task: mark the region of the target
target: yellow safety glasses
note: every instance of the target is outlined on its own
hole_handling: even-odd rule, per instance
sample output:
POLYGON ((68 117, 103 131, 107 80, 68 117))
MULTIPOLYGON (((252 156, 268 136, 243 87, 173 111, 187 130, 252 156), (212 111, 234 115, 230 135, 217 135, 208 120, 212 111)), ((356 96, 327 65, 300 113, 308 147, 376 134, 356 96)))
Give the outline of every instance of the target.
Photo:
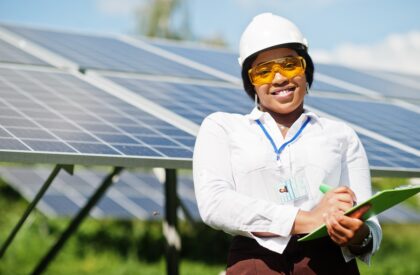
POLYGON ((302 75, 305 71, 306 65, 305 59, 300 56, 291 56, 289 57, 285 57, 273 60, 259 64, 248 71, 248 73, 250 80, 253 85, 258 86, 265 84, 268 84, 272 82, 277 72, 289 79, 290 79, 298 75, 302 75))

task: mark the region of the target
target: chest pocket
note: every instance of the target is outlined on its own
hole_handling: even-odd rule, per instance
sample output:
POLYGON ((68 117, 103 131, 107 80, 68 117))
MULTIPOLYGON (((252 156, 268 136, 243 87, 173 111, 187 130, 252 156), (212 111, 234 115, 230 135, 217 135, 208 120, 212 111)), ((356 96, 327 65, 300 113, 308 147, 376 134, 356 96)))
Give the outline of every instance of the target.
POLYGON ((231 147, 231 151, 232 169, 236 172, 243 174, 246 174, 264 168, 267 164, 270 154, 263 138, 257 135, 246 135, 232 134, 230 137, 231 147))

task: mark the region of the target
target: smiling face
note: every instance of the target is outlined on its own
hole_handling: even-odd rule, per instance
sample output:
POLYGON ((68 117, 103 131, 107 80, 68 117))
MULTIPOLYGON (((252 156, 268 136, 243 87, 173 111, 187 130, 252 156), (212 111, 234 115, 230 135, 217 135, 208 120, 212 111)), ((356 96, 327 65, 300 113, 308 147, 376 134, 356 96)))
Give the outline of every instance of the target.
MULTIPOLYGON (((289 114, 293 112, 303 112, 303 102, 306 91, 306 78, 304 73, 293 77, 289 79, 278 72, 277 72, 271 83, 258 86, 254 86, 259 99, 261 110, 279 114, 289 114)), ((287 48, 276 48, 270 50, 264 51, 260 53, 252 64, 252 68, 259 64, 276 59, 289 56, 299 56, 294 50, 287 48)))

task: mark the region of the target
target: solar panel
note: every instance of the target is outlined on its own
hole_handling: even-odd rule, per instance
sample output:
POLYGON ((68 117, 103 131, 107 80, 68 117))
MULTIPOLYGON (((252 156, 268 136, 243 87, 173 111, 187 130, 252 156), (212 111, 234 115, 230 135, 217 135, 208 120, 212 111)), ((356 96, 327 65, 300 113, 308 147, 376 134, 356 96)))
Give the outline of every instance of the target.
MULTIPOLYGON (((14 157, 18 157, 20 153, 28 153, 20 158, 26 161, 28 156, 48 155, 49 162, 62 163, 74 163, 88 156, 93 157, 86 160, 86 164, 93 164, 97 161, 103 161, 115 165, 129 159, 133 166, 136 159, 169 159, 190 160, 192 153, 193 136, 113 96, 108 94, 73 75, 53 70, 35 70, 12 68, 0 68, 0 155, 4 161, 10 154, 6 156, 5 152, 12 152, 14 157)), ((45 156, 37 158, 45 161, 45 156)))
POLYGON ((17 48, 10 44, 4 41, 0 40, 0 62, 11 63, 29 64, 32 65, 40 65, 44 66, 48 65, 47 63, 29 54, 18 48, 17 48))
POLYGON ((187 66, 170 60, 161 56, 128 44, 111 36, 98 36, 48 30, 44 30, 13 26, 7 25, 3 27, 65 58, 78 64, 83 69, 92 69, 109 70, 140 73, 155 75, 173 76, 191 78, 217 80, 218 78, 187 66))
POLYGON ((180 43, 177 44, 168 42, 150 41, 150 43, 158 47, 168 51, 184 57, 195 61, 201 64, 204 64, 213 68, 229 74, 236 77, 241 78, 241 69, 238 63, 238 55, 235 53, 220 49, 213 49, 209 47, 187 46, 180 43))
MULTIPOLYGON (((92 211, 91 216, 97 218, 107 218, 130 219, 134 218, 148 220, 162 219, 164 214, 164 201, 163 186, 152 173, 144 172, 132 172, 124 171, 121 175, 119 181, 112 186, 92 211)), ((96 189, 101 179, 105 176, 105 172, 100 170, 95 170, 77 169, 73 176, 63 172, 58 175, 38 205, 38 209, 45 214, 49 216, 74 216, 86 202, 90 196, 96 189)), ((27 168, 10 167, 6 168, 0 168, 1 177, 28 200, 32 200, 36 193, 40 189, 44 179, 48 176, 49 172, 46 168, 27 168)), ((193 218, 199 221, 199 214, 195 199, 192 178, 187 176, 179 177, 178 188, 178 193, 181 200, 186 206, 193 218)))
POLYGON ((420 139, 416 138, 420 135, 420 128, 416 124, 420 119, 420 114, 385 102, 378 102, 367 100, 356 100, 320 97, 313 96, 306 99, 307 104, 325 112, 374 132, 402 143, 416 149, 420 149, 420 139))
POLYGON ((409 83, 414 83, 418 85, 420 85, 420 75, 399 72, 395 72, 379 70, 367 69, 362 70, 362 72, 371 75, 372 75, 382 79, 386 79, 393 82, 400 83, 404 83, 404 81, 408 82, 409 83))
MULTIPOLYGON (((244 91, 238 88, 232 88, 185 83, 173 83, 140 79, 132 77, 125 77, 105 76, 110 80, 152 101, 156 102, 178 114, 198 124, 208 115, 213 112, 218 111, 248 114, 253 107, 253 103, 246 95, 244 91)), ((413 137, 419 130, 404 130, 407 126, 418 118, 418 114, 390 104, 367 101, 362 101, 357 108, 359 101, 308 96, 306 102, 309 107, 316 108, 324 112, 396 140, 405 140, 413 139, 412 146, 419 146, 413 137), (380 120, 379 126, 369 127, 380 120), (382 122, 384 128, 379 131, 382 122), (383 121, 390 121, 389 125, 383 121), (399 113, 393 117, 394 112, 399 113), (387 135, 392 130, 393 134, 387 135), (341 116, 338 112, 345 114, 341 116), (401 132, 395 130, 400 128, 401 132)), ((388 170, 393 169, 397 171, 418 171, 420 167, 420 158, 414 154, 411 154, 362 134, 359 134, 368 154, 372 170, 388 170)))
POLYGON ((415 88, 411 86, 405 85, 402 83, 397 83, 392 81, 388 79, 381 78, 371 75, 365 73, 359 70, 353 69, 346 67, 336 65, 322 64, 316 64, 316 70, 321 73, 347 82, 353 84, 355 84, 362 87, 376 92, 386 97, 391 97, 401 99, 420 99, 420 88, 415 88))
MULTIPOLYGON (((410 103, 420 106, 420 75, 416 75, 404 73, 390 72, 386 71, 364 70, 363 72, 369 75, 372 75, 378 78, 385 80, 390 81, 401 86, 402 87, 408 86, 414 89, 418 90, 418 94, 414 99, 414 97, 410 99, 410 103)), ((404 93, 405 89, 400 89, 401 92, 404 93)))
POLYGON ((416 155, 398 149, 394 147, 367 136, 359 133, 358 135, 360 139, 363 144, 367 154, 371 170, 381 170, 385 168, 386 170, 403 171, 418 171, 420 168, 420 157, 416 155))
POLYGON ((325 92, 329 92, 341 94, 351 94, 356 95, 357 93, 353 91, 352 90, 338 85, 334 85, 324 81, 320 80, 318 74, 317 76, 317 72, 315 72, 315 74, 313 82, 311 87, 310 90, 315 92, 320 91, 325 92))
POLYGON ((253 107, 253 103, 246 95, 244 91, 238 88, 228 87, 214 86, 186 83, 180 83, 157 81, 146 80, 133 77, 115 77, 109 76, 108 79, 134 92, 139 95, 159 104, 175 113, 192 121, 199 125, 208 114, 218 111, 222 111, 245 114, 249 112, 253 107))

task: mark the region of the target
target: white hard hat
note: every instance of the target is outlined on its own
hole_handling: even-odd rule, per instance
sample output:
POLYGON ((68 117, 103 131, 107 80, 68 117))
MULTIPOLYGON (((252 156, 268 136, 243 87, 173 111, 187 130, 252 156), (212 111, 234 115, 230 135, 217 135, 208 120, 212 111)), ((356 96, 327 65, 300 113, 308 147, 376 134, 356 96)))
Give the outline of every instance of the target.
POLYGON ((304 38, 297 26, 287 19, 280 16, 274 15, 271 13, 263 13, 254 17, 241 36, 239 48, 239 56, 238 60, 240 65, 242 66, 246 58, 262 50, 275 46, 290 43, 297 43, 303 45, 305 50, 307 50, 308 44, 306 38, 304 38))

